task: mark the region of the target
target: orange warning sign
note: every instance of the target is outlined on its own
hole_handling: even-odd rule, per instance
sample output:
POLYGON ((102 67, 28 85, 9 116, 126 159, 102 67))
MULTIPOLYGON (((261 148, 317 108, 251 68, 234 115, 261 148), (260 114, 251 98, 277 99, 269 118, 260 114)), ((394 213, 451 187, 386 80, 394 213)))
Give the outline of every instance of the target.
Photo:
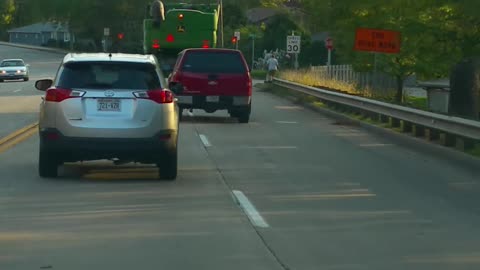
POLYGON ((401 41, 400 32, 387 30, 374 29, 362 28, 358 28, 356 32, 354 50, 360 51, 364 51, 386 53, 399 53, 401 41))

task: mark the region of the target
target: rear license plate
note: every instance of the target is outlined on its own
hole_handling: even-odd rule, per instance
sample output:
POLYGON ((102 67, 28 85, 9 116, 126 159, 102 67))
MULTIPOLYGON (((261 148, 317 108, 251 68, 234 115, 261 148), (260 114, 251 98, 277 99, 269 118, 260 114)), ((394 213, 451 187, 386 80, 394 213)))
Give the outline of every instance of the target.
POLYGON ((121 103, 119 99, 98 99, 97 102, 97 110, 100 111, 111 111, 115 112, 120 111, 120 105, 121 103))
POLYGON ((206 96, 206 101, 209 102, 219 102, 219 96, 206 96))

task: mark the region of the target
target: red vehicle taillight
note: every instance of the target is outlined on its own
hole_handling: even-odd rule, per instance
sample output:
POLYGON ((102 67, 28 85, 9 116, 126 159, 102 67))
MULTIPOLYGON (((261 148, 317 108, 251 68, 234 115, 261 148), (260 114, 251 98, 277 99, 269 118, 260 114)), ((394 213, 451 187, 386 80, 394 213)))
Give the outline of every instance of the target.
POLYGON ((159 40, 155 39, 156 40, 153 40, 152 48, 155 49, 160 49, 160 47, 159 40))
POLYGON ((168 90, 159 89, 157 90, 139 91, 133 93, 136 98, 143 99, 148 99, 160 104, 171 103, 173 102, 174 98, 173 94, 172 92, 168 90))
POLYGON ((78 98, 82 97, 85 93, 86 92, 68 89, 56 88, 51 88, 46 91, 45 101, 56 102, 61 102, 67 99, 74 98, 78 98))
POLYGON ((166 38, 166 41, 169 43, 173 43, 175 40, 174 36, 172 34, 168 34, 166 38))
POLYGON ((210 47, 209 44, 209 40, 203 40, 203 43, 202 48, 209 48, 210 47))

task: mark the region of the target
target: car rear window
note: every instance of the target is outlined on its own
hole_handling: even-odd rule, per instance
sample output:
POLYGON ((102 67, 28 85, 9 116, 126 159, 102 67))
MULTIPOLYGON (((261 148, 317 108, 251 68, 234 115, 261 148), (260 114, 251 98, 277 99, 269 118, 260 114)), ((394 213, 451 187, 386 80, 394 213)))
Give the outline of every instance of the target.
POLYGON ((10 67, 23 66, 25 65, 23 61, 3 61, 1 64, 2 67, 10 67))
POLYGON ((190 52, 186 54, 181 68, 183 72, 202 73, 211 73, 242 74, 246 73, 246 68, 240 54, 235 52, 216 52, 198 51, 190 52))
POLYGON ((57 85, 58 87, 71 89, 76 88, 82 88, 105 89, 109 88, 122 89, 157 89, 161 88, 161 83, 154 65, 150 64, 115 62, 83 62, 79 63, 69 63, 64 65, 59 77, 57 85))

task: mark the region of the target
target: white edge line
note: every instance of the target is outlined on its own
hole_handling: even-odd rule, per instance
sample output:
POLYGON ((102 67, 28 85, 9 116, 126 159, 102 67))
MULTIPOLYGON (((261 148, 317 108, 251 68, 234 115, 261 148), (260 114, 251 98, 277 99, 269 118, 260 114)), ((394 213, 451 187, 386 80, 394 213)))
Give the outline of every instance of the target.
POLYGON ((22 89, 18 89, 16 90, 12 91, 15 93, 22 91, 22 89))
POLYGON ((195 115, 189 110, 188 109, 187 114, 191 117, 193 117, 195 115))
POLYGON ((269 227, 268 223, 267 223, 256 209, 255 207, 250 201, 243 193, 243 192, 237 190, 233 190, 232 192, 234 196, 236 201, 240 206, 247 216, 252 224, 257 227, 263 228, 267 228, 269 227))
POLYGON ((246 146, 246 148, 251 149, 273 149, 271 150, 279 149, 277 150, 286 149, 298 149, 298 147, 296 146, 246 146))
POLYGON ((281 124, 298 124, 298 122, 294 121, 276 121, 276 123, 281 124))
POLYGON ((205 147, 210 147, 212 146, 208 139, 205 135, 201 134, 199 134, 199 136, 201 140, 205 147))
POLYGON ((378 143, 380 144, 361 144, 358 146, 363 147, 380 147, 393 146, 393 144, 382 144, 378 143))

